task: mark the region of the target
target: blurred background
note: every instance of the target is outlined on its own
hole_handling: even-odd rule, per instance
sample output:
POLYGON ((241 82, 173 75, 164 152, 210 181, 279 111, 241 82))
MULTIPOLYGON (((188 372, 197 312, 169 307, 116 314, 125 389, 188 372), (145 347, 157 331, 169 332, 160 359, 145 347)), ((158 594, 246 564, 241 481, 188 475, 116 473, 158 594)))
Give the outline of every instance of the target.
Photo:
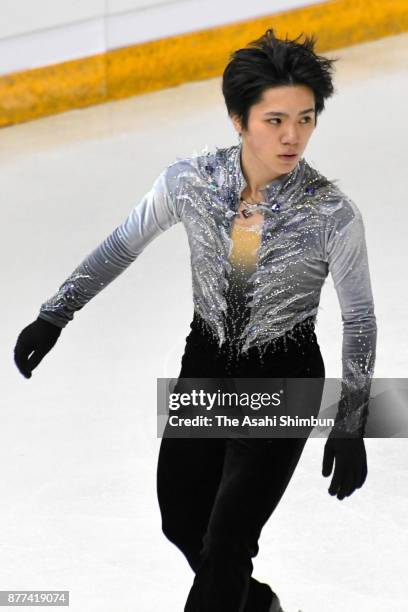
MULTIPOLYGON (((13 349, 19 332, 36 317, 40 308, 78 264, 127 216, 164 168, 177 158, 237 143, 221 92, 221 76, 230 53, 273 27, 280 37, 316 33, 318 52, 336 58, 335 94, 328 102, 304 155, 309 163, 338 184, 357 204, 364 217, 378 327, 376 377, 406 377, 408 358, 405 269, 407 97, 408 19, 406 2, 386 0, 316 2, 296 0, 254 1, 167 0, 36 0, 3 0, 0 38, 0 190, 4 224, 0 246, 3 305, 0 327, 1 443, 0 458, 3 493, 0 499, 0 590, 69 589, 71 609, 83 612, 182 610, 194 576, 180 552, 162 534, 155 479, 159 440, 156 436, 156 378, 177 376, 193 310, 188 242, 180 223, 151 243, 134 264, 88 304, 63 331, 57 344, 27 381, 13 364, 13 349)), ((327 494, 330 481, 320 476, 324 439, 311 439, 280 505, 263 530, 253 575, 279 592, 285 612, 402 612, 407 609, 405 587, 401 579, 407 552, 408 502, 406 438, 366 440, 370 474, 363 488, 341 502, 327 494)), ((329 276, 323 290, 316 331, 329 377, 341 376, 342 323, 336 294, 329 276)))

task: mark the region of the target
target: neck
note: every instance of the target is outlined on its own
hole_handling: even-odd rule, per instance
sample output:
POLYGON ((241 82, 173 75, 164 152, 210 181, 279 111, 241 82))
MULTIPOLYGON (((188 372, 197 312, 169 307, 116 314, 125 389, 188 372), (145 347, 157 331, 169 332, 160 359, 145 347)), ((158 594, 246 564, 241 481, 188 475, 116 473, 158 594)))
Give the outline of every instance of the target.
POLYGON ((242 142, 240 157, 242 172, 247 183, 247 186, 244 191, 247 197, 255 198, 263 194, 261 193, 267 185, 285 175, 276 173, 271 173, 270 169, 266 167, 255 158, 242 142))

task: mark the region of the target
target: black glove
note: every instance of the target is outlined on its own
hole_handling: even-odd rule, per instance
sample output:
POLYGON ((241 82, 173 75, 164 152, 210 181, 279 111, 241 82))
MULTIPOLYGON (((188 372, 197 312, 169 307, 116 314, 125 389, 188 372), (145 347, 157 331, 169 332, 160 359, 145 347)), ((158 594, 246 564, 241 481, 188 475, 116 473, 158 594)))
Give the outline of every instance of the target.
POLYGON ((325 444, 322 469, 322 473, 325 477, 330 476, 333 466, 333 462, 335 458, 335 467, 333 477, 328 492, 332 495, 337 495, 339 500, 351 495, 355 489, 360 488, 363 484, 367 475, 367 460, 365 446, 363 437, 349 436, 351 437, 340 437, 330 434, 325 444))
POLYGON ((17 339, 16 345, 14 349, 14 359, 18 369, 27 378, 31 378, 31 373, 55 344, 62 330, 62 329, 51 323, 39 317, 36 320, 22 330, 17 339))

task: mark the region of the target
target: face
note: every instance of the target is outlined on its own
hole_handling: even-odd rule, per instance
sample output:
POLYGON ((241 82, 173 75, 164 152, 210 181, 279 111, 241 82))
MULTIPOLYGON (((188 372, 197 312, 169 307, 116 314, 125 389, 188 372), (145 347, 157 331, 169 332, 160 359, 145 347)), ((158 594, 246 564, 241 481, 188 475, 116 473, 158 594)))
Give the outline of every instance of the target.
POLYGON ((248 121, 248 129, 242 131, 238 120, 234 116, 233 121, 235 129, 242 134, 242 142, 246 155, 266 173, 279 175, 288 172, 296 166, 304 151, 315 126, 315 115, 314 111, 315 101, 313 92, 309 87, 302 85, 290 85, 269 88, 264 91, 261 101, 250 107, 248 121), (295 156, 286 158, 281 155, 286 153, 290 154, 295 152, 295 156))

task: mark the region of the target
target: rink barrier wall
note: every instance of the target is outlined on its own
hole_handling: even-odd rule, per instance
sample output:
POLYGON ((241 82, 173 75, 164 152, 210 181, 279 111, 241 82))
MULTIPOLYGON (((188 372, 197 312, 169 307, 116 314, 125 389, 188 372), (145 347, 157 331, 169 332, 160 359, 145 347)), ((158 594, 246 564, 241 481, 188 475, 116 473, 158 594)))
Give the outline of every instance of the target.
POLYGON ((16 124, 69 110, 73 110, 179 85, 186 82, 221 76, 232 51, 259 37, 272 26, 279 37, 296 37, 302 34, 315 34, 318 39, 316 51, 320 53, 408 31, 408 14, 406 0, 334 0, 327 2, 202 30, 112 50, 93 56, 6 75, 0 77, 0 127, 16 124))

